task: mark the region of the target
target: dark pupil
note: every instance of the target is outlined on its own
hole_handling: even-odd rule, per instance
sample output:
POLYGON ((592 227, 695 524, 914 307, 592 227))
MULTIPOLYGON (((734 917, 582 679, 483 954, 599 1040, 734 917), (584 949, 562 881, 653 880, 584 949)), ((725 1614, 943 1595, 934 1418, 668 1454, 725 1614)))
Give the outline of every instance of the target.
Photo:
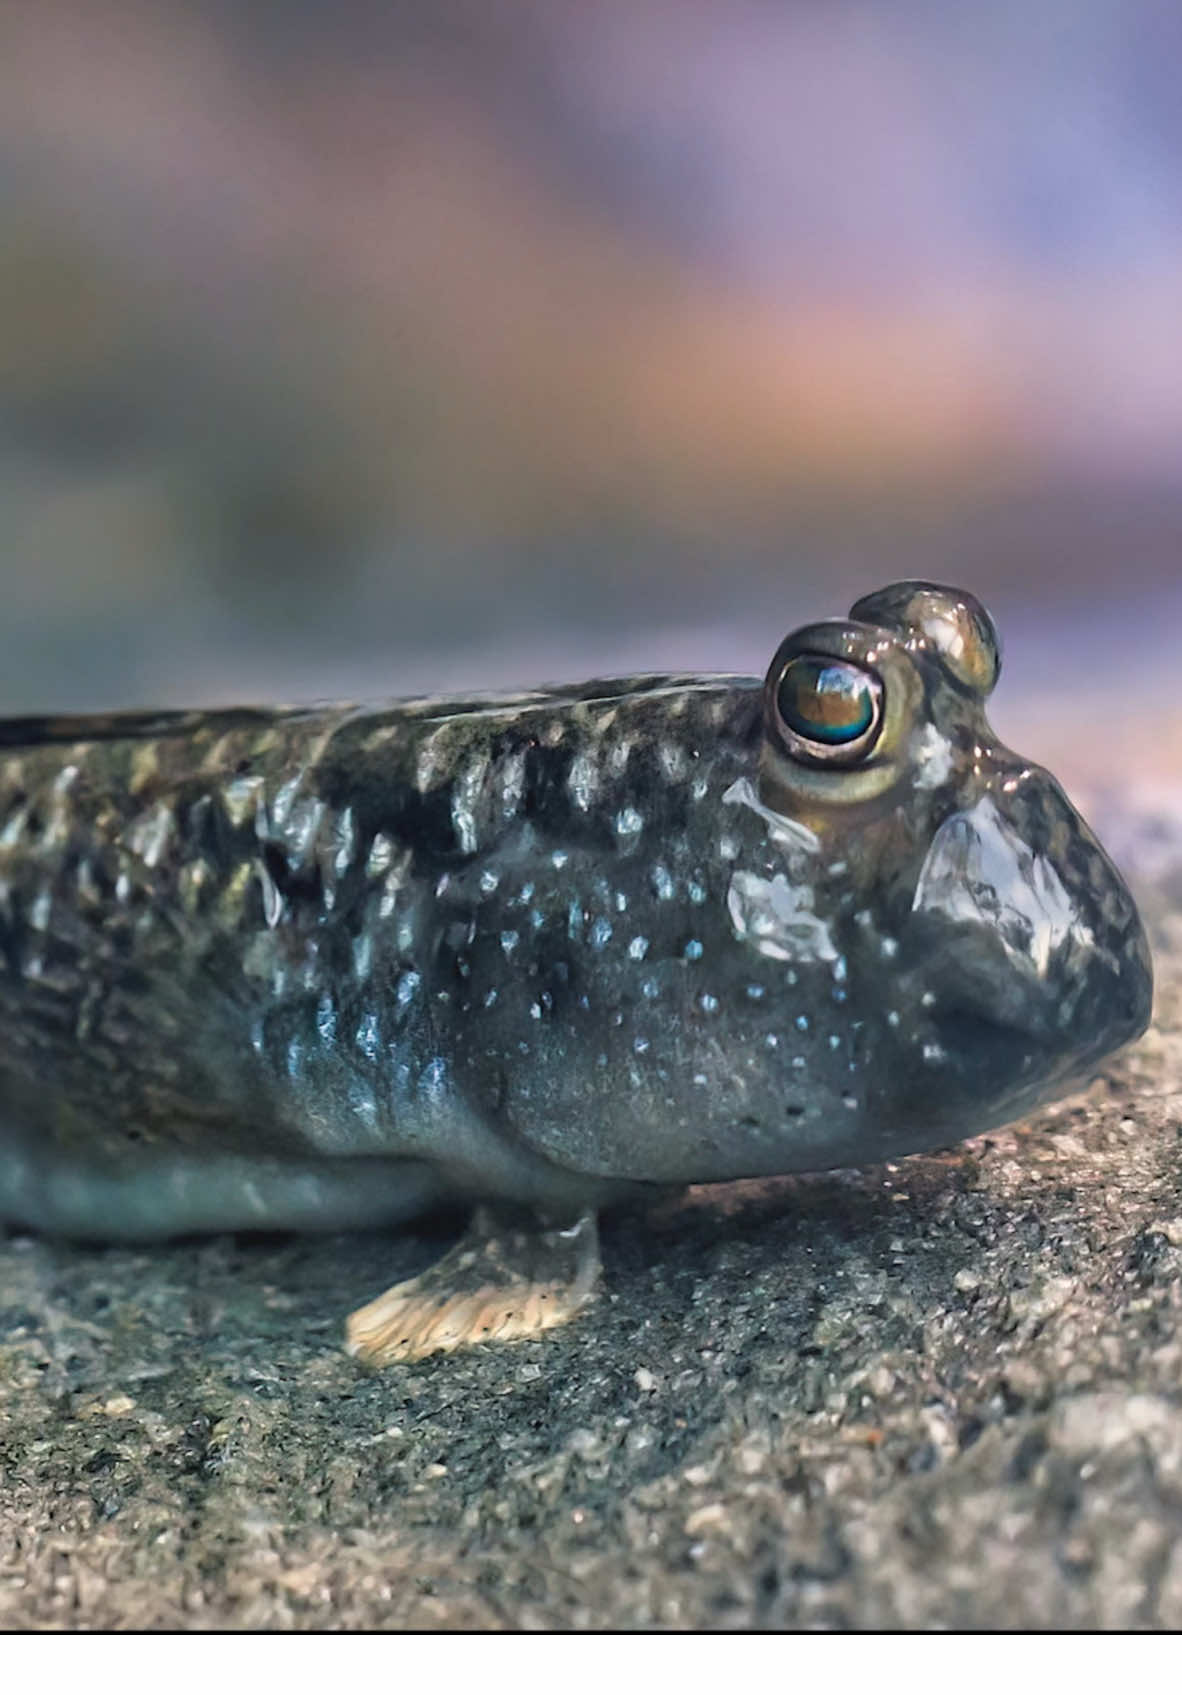
POLYGON ((855 667, 844 663, 812 658, 801 658, 790 663, 779 686, 778 701, 781 716, 790 729, 803 738, 829 745, 839 745, 856 740, 871 727, 874 709, 873 692, 864 674, 855 667))

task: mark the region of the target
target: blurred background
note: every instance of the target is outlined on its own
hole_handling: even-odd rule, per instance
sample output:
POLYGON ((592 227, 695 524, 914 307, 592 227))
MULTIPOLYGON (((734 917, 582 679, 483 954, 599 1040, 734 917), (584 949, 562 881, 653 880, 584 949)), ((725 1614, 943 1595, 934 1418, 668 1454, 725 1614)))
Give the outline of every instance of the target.
POLYGON ((1004 734, 1081 786, 1156 785, 1182 767, 1182 7, 1169 0, 1006 0, 978 8, 920 0, 150 0, 6 0, 0 32, 0 711, 392 694, 668 667, 762 670, 782 632, 896 575, 936 576, 976 589, 1003 623, 1009 674, 995 716, 1004 734))

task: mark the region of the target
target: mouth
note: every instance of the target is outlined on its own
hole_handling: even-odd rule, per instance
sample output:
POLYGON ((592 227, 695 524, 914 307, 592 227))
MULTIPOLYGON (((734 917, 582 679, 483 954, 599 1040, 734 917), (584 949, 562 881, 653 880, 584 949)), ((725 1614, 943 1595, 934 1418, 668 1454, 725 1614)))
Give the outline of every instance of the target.
POLYGON ((1053 1061, 1053 1050, 1050 1044, 1024 1024, 1009 1022, 978 1007, 945 1006, 933 1011, 933 1024, 946 1053, 965 1070, 980 1068, 994 1082, 1011 1073, 1016 1081, 1035 1074, 1043 1075, 1053 1061))
POLYGON ((944 1077, 987 1112, 992 1122, 1002 1122, 1036 1110, 1044 1104, 1082 1085, 1122 1043, 1111 1039, 1111 1032, 1099 1032, 1090 1040, 1050 1040, 1023 1024, 1007 1023, 978 1009, 947 1008, 932 1021, 951 1062, 944 1077))

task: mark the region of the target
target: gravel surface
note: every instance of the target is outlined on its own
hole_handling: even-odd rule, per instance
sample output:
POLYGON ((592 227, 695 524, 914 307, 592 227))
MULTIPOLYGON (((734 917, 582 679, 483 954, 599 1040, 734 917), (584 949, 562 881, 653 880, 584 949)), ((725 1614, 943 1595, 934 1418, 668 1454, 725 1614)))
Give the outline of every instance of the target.
POLYGON ((1081 1094, 1028 1123, 945 1154, 857 1172, 701 1190, 605 1226, 605 1294, 577 1324, 544 1340, 365 1374, 339 1350, 343 1312, 440 1252, 440 1236, 209 1241, 148 1250, 67 1248, 18 1236, 0 1243, 0 1627, 132 1628, 1182 1627, 1182 882, 1157 856, 1154 885, 1141 889, 1158 959, 1158 1011, 1152 1032, 1081 1094))

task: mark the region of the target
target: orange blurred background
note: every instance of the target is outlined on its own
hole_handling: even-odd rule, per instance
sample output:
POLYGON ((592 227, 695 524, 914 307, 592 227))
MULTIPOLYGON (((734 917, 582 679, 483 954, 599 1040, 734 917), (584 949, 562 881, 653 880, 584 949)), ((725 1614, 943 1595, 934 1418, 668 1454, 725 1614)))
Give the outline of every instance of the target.
POLYGON ((0 711, 464 689, 631 668, 761 669, 783 631, 897 575, 937 576, 975 588, 1000 616, 1011 673, 996 716, 1010 739, 1085 776, 1182 769, 1182 568, 1182 11, 1169 0, 1001 0, 987 8, 818 0, 433 0, 429 6, 360 0, 10 0, 0 24, 0 422, 0 711))

